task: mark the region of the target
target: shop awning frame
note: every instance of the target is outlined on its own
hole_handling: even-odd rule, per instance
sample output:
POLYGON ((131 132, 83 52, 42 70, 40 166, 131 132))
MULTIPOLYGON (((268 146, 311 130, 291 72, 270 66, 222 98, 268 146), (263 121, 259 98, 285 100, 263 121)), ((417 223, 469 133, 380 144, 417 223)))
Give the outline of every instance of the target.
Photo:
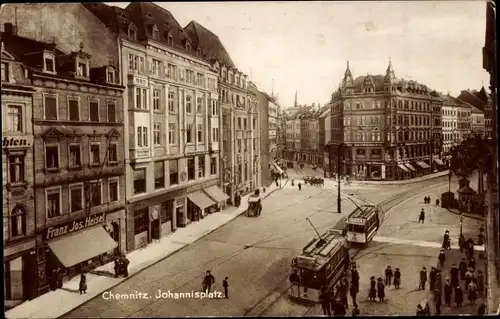
POLYGON ((410 163, 406 163, 405 166, 412 171, 416 171, 416 170, 410 163))
POLYGON ((48 245, 54 254, 58 258, 62 265, 67 268, 95 257, 112 250, 116 248, 118 244, 115 242, 101 225, 83 230, 60 238, 48 243, 48 245))
POLYGON ((218 202, 222 202, 227 200, 228 198, 229 200, 229 196, 222 191, 218 186, 212 186, 204 190, 204 192, 212 199, 218 202))
POLYGON ((187 196, 191 202, 192 202, 201 209, 204 209, 208 207, 216 204, 216 202, 215 202, 203 193, 201 191, 197 191, 192 193, 191 193, 187 196))
POLYGON ((415 163, 421 167, 421 168, 426 169, 431 167, 426 163, 422 161, 418 161, 415 163))
POLYGON ((409 169, 403 164, 398 164, 398 167, 402 170, 407 173, 409 173, 409 169))
POLYGON ((444 166, 445 165, 440 159, 436 158, 434 158, 433 161, 437 164, 441 166, 444 166))
POLYGON ((273 167, 279 174, 283 174, 284 173, 282 169, 275 163, 273 163, 273 167))

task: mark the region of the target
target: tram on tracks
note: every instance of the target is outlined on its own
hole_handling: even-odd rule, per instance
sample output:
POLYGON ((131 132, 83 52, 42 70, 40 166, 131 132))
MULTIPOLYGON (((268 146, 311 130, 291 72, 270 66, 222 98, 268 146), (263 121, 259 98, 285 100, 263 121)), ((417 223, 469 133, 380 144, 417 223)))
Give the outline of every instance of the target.
POLYGON ((384 220, 385 214, 381 207, 377 205, 366 205, 357 206, 355 210, 348 216, 346 228, 347 228, 347 240, 349 243, 362 244, 368 243, 372 240, 380 226, 384 220))
POLYGON ((289 295, 291 299, 301 301, 318 303, 323 288, 331 290, 344 272, 348 269, 350 261, 346 238, 337 230, 331 229, 318 238, 314 238, 304 247, 301 255, 292 259, 291 268, 289 295))

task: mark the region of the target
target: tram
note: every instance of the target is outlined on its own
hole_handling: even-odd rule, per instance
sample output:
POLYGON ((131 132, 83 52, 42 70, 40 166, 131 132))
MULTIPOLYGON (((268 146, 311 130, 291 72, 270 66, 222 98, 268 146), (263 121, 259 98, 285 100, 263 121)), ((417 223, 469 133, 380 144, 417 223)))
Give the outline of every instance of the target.
POLYGON ((308 302, 320 302, 319 298, 323 288, 332 289, 341 276, 349 267, 349 252, 346 239, 338 230, 331 229, 319 237, 312 240, 304 247, 301 255, 292 259, 291 268, 289 295, 291 299, 308 302))
POLYGON ((347 217, 347 241, 351 243, 365 244, 370 242, 372 240, 383 221, 385 215, 383 210, 377 205, 363 205, 358 207, 347 217))

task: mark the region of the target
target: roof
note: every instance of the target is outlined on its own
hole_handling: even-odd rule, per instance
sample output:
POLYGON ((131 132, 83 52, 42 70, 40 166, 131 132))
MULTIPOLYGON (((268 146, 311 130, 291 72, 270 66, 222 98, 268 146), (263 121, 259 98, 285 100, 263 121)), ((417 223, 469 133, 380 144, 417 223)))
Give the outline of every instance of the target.
POLYGON ((315 238, 312 240, 304 247, 300 256, 294 259, 298 268, 313 270, 320 270, 330 258, 342 247, 346 245, 346 240, 339 231, 332 229, 321 235, 321 238, 315 238))
POLYGON ((224 64, 228 67, 232 68, 236 68, 236 67, 227 51, 218 36, 197 22, 193 20, 184 28, 184 32, 190 37, 194 45, 195 46, 200 48, 207 56, 207 60, 216 60, 224 64))
POLYGON ((459 99, 466 102, 482 111, 484 111, 486 104, 487 106, 488 100, 488 96, 482 87, 481 91, 471 90, 462 90, 458 98, 459 99))
POLYGON ((469 194, 476 193, 476 191, 474 191, 471 187, 466 185, 467 186, 464 186, 458 190, 458 193, 463 193, 467 194, 467 193, 469 194))
POLYGON ((368 81, 372 81, 372 82, 375 86, 375 91, 383 91, 384 76, 382 75, 368 75, 364 76, 359 76, 354 80, 353 84, 355 93, 360 93, 362 89, 362 86, 366 83, 364 82, 369 83, 368 81))
POLYGON ((319 117, 322 118, 327 116, 331 111, 331 109, 329 105, 328 105, 321 107, 318 113, 320 114, 319 117))
POLYGON ((373 205, 364 205, 359 207, 358 207, 348 216, 348 220, 352 218, 356 219, 357 218, 362 219, 366 219, 370 217, 377 211, 377 207, 373 205))

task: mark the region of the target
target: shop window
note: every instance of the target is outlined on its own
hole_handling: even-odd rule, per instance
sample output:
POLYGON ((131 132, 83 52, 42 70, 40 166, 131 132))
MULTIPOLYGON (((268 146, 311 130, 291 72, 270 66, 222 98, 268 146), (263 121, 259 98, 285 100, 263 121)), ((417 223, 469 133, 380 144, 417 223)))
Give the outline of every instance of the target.
POLYGON ((93 122, 99 122, 99 105, 98 101, 90 101, 89 103, 89 107, 90 121, 93 122))
POLYGON ((24 207, 20 205, 16 205, 16 206, 11 212, 10 221, 11 219, 11 236, 13 237, 24 236, 26 235, 26 211, 24 207))
POLYGON ((217 173, 217 157, 212 157, 210 163, 210 174, 212 175, 216 175, 217 173))
POLYGON ((46 190, 46 207, 47 217, 48 219, 53 218, 60 216, 61 216, 61 188, 59 187, 53 187, 55 188, 50 188, 46 190))
POLYGON ((187 159, 188 175, 188 180, 194 180, 195 178, 195 159, 193 158, 189 158, 187 159))
POLYGON ((178 184, 178 161, 176 160, 170 160, 169 163, 169 181, 171 186, 174 185, 178 184))
POLYGON ((99 165, 100 163, 100 144, 96 143, 92 143, 90 146, 90 164, 93 165, 99 165))
POLYGON ((102 204, 102 184, 101 180, 96 182, 89 182, 89 202, 91 203, 91 207, 98 206, 102 204))
POLYGON ((163 203, 163 208, 161 211, 161 215, 160 219, 162 224, 167 222, 171 221, 173 213, 173 209, 174 201, 173 199, 171 200, 167 200, 167 201, 163 203))
POLYGON ((135 212, 134 221, 134 235, 137 235, 142 233, 148 231, 149 227, 149 209, 147 206, 146 208, 139 210, 135 212))
POLYGON ((112 163, 110 164, 116 163, 118 162, 117 155, 117 144, 115 143, 110 143, 108 149, 108 163, 112 163))
POLYGON ((198 159, 198 178, 203 178, 205 175, 205 157, 203 156, 199 156, 198 159))
POLYGON ((6 123, 7 121, 7 131, 10 132, 22 132, 22 107, 18 105, 8 105, 7 116, 6 123))
POLYGON ((25 178, 25 156, 23 155, 13 155, 8 157, 9 163, 9 183, 13 184, 16 183, 20 183, 24 182, 25 178))
POLYGON ((83 188, 81 184, 77 185, 71 185, 70 188, 70 212, 73 213, 81 211, 83 208, 83 204, 82 206, 83 200, 83 188))
POLYGON ((157 161, 159 162, 154 162, 155 186, 155 189, 160 189, 165 187, 164 165, 164 162, 162 161, 157 161))
POLYGON ((119 200, 119 196, 118 179, 110 179, 109 182, 109 201, 111 202, 115 202, 119 200))
POLYGON ((107 112, 108 122, 113 123, 117 122, 116 111, 116 103, 114 102, 107 102, 107 112))
POLYGON ((59 169, 59 146, 57 145, 46 145, 45 148, 45 161, 46 169, 49 170, 55 170, 59 169))
POLYGON ((135 169, 134 172, 134 180, 133 185, 134 183, 134 194, 144 193, 146 190, 146 170, 145 168, 141 168, 139 169, 135 169))
POLYGON ((44 111, 45 119, 48 120, 57 120, 58 118, 58 106, 57 95, 44 95, 44 111))

